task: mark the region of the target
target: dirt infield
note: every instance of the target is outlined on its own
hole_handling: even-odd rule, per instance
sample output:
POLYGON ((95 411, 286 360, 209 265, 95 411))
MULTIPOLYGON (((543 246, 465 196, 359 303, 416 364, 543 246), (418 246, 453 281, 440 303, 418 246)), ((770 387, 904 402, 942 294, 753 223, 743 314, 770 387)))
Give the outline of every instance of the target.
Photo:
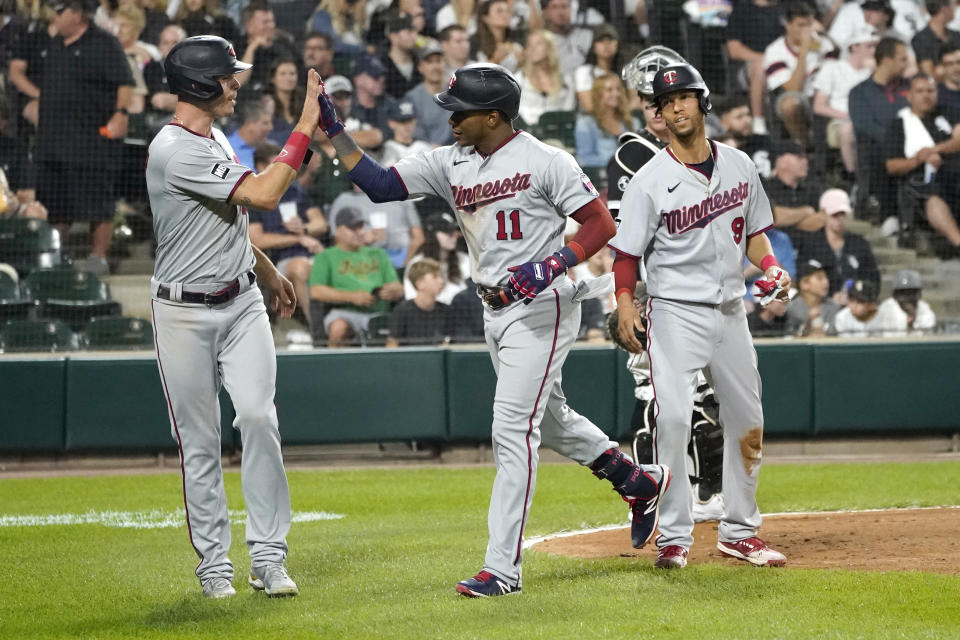
MULTIPOLYGON (((791 568, 832 568, 853 570, 892 571, 912 570, 950 574, 960 574, 960 507, 894 510, 765 516, 760 536, 769 544, 785 553, 791 568)), ((637 557, 652 563, 656 556, 656 546, 652 544, 641 550, 632 549, 626 528, 621 528, 546 539, 532 546, 536 551, 583 558, 621 557, 637 557)), ((690 564, 707 563, 736 564, 740 561, 721 555, 716 549, 717 522, 696 524, 694 532, 695 541, 689 560, 690 564)))

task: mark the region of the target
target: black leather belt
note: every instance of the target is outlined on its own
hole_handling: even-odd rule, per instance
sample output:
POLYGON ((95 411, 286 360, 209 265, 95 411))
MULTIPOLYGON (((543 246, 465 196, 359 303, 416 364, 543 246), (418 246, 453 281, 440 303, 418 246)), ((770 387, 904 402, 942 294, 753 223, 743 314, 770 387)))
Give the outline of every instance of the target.
POLYGON ((509 289, 505 287, 488 287, 481 285, 477 285, 477 289, 478 293, 484 302, 493 310, 499 310, 515 302, 509 289))
MULTIPOLYGON (((249 284, 253 284, 255 280, 255 275, 251 270, 245 274, 238 277, 224 288, 217 291, 206 293, 182 291, 180 302, 202 304, 210 306, 219 305, 228 302, 239 294, 241 290, 241 278, 245 277, 249 280, 249 284)), ((171 293, 170 288, 164 285, 159 285, 157 292, 157 297, 162 299, 171 300, 171 293)))

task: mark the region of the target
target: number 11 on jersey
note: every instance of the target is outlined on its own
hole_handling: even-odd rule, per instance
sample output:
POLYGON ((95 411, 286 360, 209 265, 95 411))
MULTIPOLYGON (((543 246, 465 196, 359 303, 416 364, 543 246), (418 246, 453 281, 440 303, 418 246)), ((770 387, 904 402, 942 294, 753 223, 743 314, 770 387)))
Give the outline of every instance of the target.
MULTIPOLYGON (((513 210, 509 215, 511 227, 511 232, 508 239, 515 240, 521 240, 523 236, 520 226, 520 214, 519 210, 513 210)), ((501 240, 507 240, 508 236, 506 230, 506 222, 507 214, 503 209, 496 213, 498 228, 496 239, 501 240)))

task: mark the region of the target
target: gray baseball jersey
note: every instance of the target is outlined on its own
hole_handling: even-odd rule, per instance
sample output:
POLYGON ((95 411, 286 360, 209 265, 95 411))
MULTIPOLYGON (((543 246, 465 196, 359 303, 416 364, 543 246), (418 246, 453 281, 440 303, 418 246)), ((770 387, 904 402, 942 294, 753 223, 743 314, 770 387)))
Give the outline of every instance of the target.
POLYGON ((661 150, 631 179, 621 202, 622 215, 617 234, 609 244, 618 252, 644 259, 647 289, 651 296, 691 302, 717 304, 744 297, 745 288, 742 268, 747 237, 759 234, 773 226, 772 211, 754 163, 743 153, 724 144, 714 143, 715 165, 709 184, 706 176, 680 162, 668 148, 661 150))
POLYGON ((239 164, 226 138, 217 128, 209 138, 172 124, 164 127, 150 144, 146 176, 158 247, 152 289, 152 306, 159 371, 169 411, 172 434, 180 450, 183 489, 190 540, 200 560, 195 572, 201 581, 216 577, 233 578, 233 565, 228 556, 232 537, 220 461, 221 447, 219 389, 227 389, 237 414, 233 426, 240 431, 243 447, 242 484, 248 513, 246 535, 253 568, 283 562, 287 552, 286 536, 290 525, 290 498, 281 453, 277 414, 274 402, 276 367, 274 344, 262 294, 248 273, 256 262, 250 245, 246 211, 228 201, 249 169, 239 164), (183 303, 181 293, 211 293, 237 281, 235 296, 222 304, 183 303), (165 296, 157 290, 162 282, 171 292, 165 296))
POLYGON ((252 171, 239 163, 231 146, 220 130, 213 128, 213 137, 207 138, 175 125, 167 125, 159 132, 149 147, 146 177, 158 246, 155 264, 155 278, 158 282, 209 285, 216 290, 252 268, 255 262, 248 238, 248 217, 240 206, 227 203, 240 181, 252 171))
POLYGON ((394 166, 409 194, 434 194, 444 198, 455 212, 473 260, 473 281, 485 286, 500 286, 509 279, 508 267, 532 260, 540 260, 562 248, 566 217, 597 197, 597 191, 569 153, 545 144, 525 132, 518 132, 490 156, 456 145, 442 147, 401 160, 394 166))

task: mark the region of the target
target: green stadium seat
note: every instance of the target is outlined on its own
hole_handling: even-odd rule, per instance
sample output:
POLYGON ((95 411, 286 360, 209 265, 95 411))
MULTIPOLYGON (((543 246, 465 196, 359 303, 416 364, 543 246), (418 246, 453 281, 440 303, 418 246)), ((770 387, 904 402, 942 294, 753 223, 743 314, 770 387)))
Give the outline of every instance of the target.
POLYGON ((367 346, 381 346, 385 345, 389 334, 389 326, 390 314, 380 314, 372 317, 369 322, 366 334, 364 337, 364 344, 367 346))
POLYGON ((569 150, 576 150, 576 145, 574 132, 576 121, 576 113, 572 111, 548 111, 541 115, 536 127, 539 139, 549 144, 554 144, 558 143, 569 150))
POLYGON ((0 271, 0 323, 7 320, 16 319, 25 319, 34 306, 34 302, 30 299, 22 294, 19 284, 7 273, 0 271))
POLYGON ((108 286, 93 274, 85 272, 65 269, 43 269, 31 273, 26 280, 26 288, 30 295, 40 303, 40 316, 65 321, 76 331, 82 330, 93 316, 120 315, 122 306, 111 298, 108 286))
POLYGON ((39 351, 74 351, 80 349, 79 338, 66 323, 54 320, 11 320, 6 323, 0 331, 0 347, 5 353, 39 351))
POLYGON ((0 218, 0 262, 5 262, 13 266, 22 277, 36 269, 56 267, 61 264, 59 233, 43 220, 32 218, 0 218))
POLYGON ((100 316, 90 318, 84 329, 85 343, 87 348, 100 350, 117 349, 152 349, 154 345, 153 329, 151 323, 144 319, 121 316, 100 316))

